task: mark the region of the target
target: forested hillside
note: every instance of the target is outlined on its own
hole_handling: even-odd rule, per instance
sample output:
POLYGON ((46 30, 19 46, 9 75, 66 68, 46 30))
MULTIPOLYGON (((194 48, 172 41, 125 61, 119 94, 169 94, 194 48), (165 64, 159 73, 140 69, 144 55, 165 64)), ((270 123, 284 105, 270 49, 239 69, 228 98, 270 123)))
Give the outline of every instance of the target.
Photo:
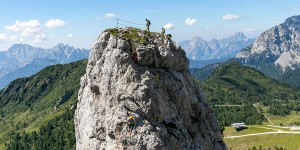
POLYGON ((237 63, 233 63, 229 64, 224 64, 217 68, 212 75, 212 76, 203 82, 199 82, 201 86, 205 92, 206 98, 209 103, 213 105, 220 104, 234 104, 232 105, 241 104, 252 104, 257 102, 261 102, 272 99, 289 100, 296 100, 300 98, 300 91, 285 84, 283 84, 266 76, 252 68, 241 65, 237 63))
POLYGON ((291 70, 287 72, 280 78, 278 79, 281 81, 290 85, 294 87, 300 88, 300 69, 294 69, 296 70, 291 70))
POLYGON ((209 78, 203 82, 197 81, 204 91, 206 99, 213 108, 221 122, 226 125, 230 125, 230 123, 242 121, 250 124, 260 124, 264 118, 255 107, 255 103, 260 103, 270 107, 270 113, 277 115, 285 115, 289 114, 291 110, 300 111, 300 106, 299 102, 300 96, 300 91, 285 84, 283 84, 266 76, 252 68, 244 66, 234 62, 229 64, 223 64, 217 68, 209 78))
POLYGON ((86 60, 80 61, 65 65, 58 65, 47 67, 37 74, 30 77, 18 79, 12 82, 4 89, 0 93, 0 149, 27 149, 49 149, 51 144, 51 148, 60 149, 75 149, 75 139, 73 117, 75 106, 74 105, 77 99, 77 95, 80 85, 80 77, 84 75, 87 62, 86 60))

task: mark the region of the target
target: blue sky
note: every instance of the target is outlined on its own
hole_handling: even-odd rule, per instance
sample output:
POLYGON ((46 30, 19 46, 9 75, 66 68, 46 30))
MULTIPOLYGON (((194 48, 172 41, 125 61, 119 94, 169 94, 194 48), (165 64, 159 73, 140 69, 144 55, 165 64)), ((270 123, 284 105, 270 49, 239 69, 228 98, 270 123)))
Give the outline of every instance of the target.
MULTIPOLYGON (((102 0, 88 0, 84 1, 80 0, 76 1, 72 0, 53 0, 49 1, 43 0, 6 0, 0 2, 1 9, 0 10, 0 50, 7 50, 12 44, 19 43, 23 43, 46 48, 54 47, 57 43, 65 43, 80 48, 92 48, 95 41, 101 32, 107 28, 111 28, 116 26, 116 17, 121 19, 140 24, 145 24, 145 18, 147 18, 152 22, 150 30, 159 32, 164 25, 167 29, 166 32, 172 34, 174 40, 178 42, 184 40, 197 36, 207 40, 214 38, 219 39, 230 36, 237 32, 242 32, 248 37, 254 38, 271 27, 281 23, 288 17, 296 15, 300 15, 300 0, 198 0, 173 1, 167 0, 163 1, 155 0, 131 0, 127 1, 115 0, 106 1, 102 0)), ((132 25, 141 28, 146 28, 141 25, 132 25)), ((132 24, 124 23, 129 26, 132 24)))

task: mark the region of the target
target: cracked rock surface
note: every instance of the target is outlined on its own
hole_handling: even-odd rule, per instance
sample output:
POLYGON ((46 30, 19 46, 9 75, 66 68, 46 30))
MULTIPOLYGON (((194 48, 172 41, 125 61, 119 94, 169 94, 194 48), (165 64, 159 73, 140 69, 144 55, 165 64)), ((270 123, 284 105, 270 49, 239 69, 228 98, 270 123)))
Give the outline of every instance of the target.
POLYGON ((188 70, 188 59, 186 58, 184 50, 169 38, 158 33, 146 33, 145 31, 132 28, 121 28, 108 31, 104 31, 97 40, 91 52, 85 75, 81 79, 81 86, 78 97, 78 102, 75 117, 76 145, 77 150, 128 149, 156 149, 160 150, 169 149, 201 149, 205 150, 214 149, 219 150, 227 148, 222 139, 218 121, 215 115, 205 101, 202 90, 194 82, 188 70), (135 128, 130 135, 127 123, 130 114, 133 116, 136 124, 135 128), (134 36, 131 40, 130 34, 134 36))

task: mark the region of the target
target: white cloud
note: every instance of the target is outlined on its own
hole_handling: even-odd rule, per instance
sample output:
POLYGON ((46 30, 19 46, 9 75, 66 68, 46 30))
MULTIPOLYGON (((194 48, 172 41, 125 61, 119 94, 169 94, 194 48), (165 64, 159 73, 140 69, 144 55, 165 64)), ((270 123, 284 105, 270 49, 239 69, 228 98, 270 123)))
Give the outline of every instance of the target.
POLYGON ((256 29, 248 28, 244 29, 245 32, 252 32, 256 31, 256 29))
POLYGON ((227 14, 225 15, 224 15, 222 19, 226 21, 235 20, 240 19, 240 16, 238 15, 231 14, 227 14))
POLYGON ((165 24, 163 27, 163 28, 168 29, 175 29, 175 26, 171 23, 167 23, 169 24, 165 24))
POLYGON ((35 36, 34 44, 35 43, 42 43, 44 41, 48 39, 46 35, 47 34, 42 33, 35 36))
POLYGON ((113 18, 117 17, 117 15, 112 13, 108 13, 103 16, 106 18, 113 18))
POLYGON ((0 41, 3 41, 7 39, 7 35, 5 34, 0 34, 0 41))
POLYGON ((15 24, 8 26, 5 27, 5 29, 9 32, 15 32, 19 33, 23 36, 31 36, 36 34, 40 32, 41 32, 41 28, 39 20, 30 20, 26 21, 16 21, 15 24))
POLYGON ((69 34, 65 37, 69 38, 73 38, 74 37, 72 33, 69 34))
POLYGON ((14 36, 9 36, 9 38, 8 39, 12 41, 16 41, 18 38, 18 36, 16 35, 12 35, 14 36))
POLYGON ((51 29, 49 28, 53 28, 64 27, 66 25, 65 21, 64 21, 60 19, 52 19, 50 20, 45 23, 45 27, 51 29))
POLYGON ((188 18, 185 20, 185 24, 189 25, 190 26, 198 22, 198 20, 196 19, 188 18))
POLYGON ((102 16, 96 17, 96 19, 107 18, 115 18, 119 16, 120 15, 118 15, 111 13, 106 13, 106 14, 102 16))
POLYGON ((24 40, 24 38, 22 36, 20 39, 20 42, 23 42, 24 40))
POLYGON ((212 28, 210 26, 206 26, 205 29, 207 29, 207 30, 212 28))

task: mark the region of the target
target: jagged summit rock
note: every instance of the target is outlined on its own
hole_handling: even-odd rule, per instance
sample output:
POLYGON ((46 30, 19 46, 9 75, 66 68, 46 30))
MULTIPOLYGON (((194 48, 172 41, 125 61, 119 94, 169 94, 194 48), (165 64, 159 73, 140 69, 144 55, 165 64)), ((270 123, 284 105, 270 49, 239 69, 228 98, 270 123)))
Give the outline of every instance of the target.
POLYGON ((87 67, 86 73, 81 79, 81 87, 79 91, 77 108, 75 114, 76 146, 78 150, 121 149, 227 149, 222 139, 217 119, 212 110, 206 103, 201 90, 193 81, 188 70, 188 59, 186 58, 184 50, 167 36, 163 36, 159 33, 149 32, 133 28, 119 28, 106 30, 100 35, 91 51, 87 67), (130 114, 135 118, 136 127, 130 135, 127 123, 130 114))
POLYGON ((189 64, 188 60, 185 56, 185 51, 178 45, 173 41, 167 35, 163 36, 159 33, 152 32, 152 33, 143 30, 139 30, 135 28, 120 28, 118 29, 109 29, 100 36, 105 38, 101 40, 110 40, 107 38, 111 38, 110 35, 117 37, 114 42, 113 39, 110 44, 114 44, 113 47, 118 49, 127 50, 134 60, 138 62, 138 64, 145 66, 161 68, 171 68, 180 71, 187 70, 189 64))

